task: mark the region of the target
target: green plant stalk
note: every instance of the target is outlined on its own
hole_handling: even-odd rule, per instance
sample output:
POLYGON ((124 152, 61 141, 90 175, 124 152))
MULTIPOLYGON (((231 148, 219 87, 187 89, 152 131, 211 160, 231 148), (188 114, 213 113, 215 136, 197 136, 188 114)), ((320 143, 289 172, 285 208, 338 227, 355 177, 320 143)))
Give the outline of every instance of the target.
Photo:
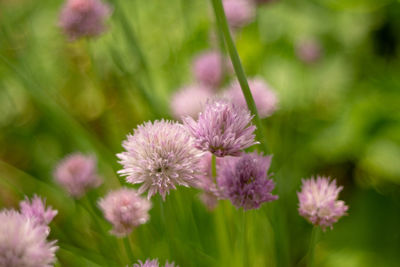
POLYGON ((268 151, 268 147, 266 143, 266 139, 264 138, 263 129, 254 100, 251 93, 240 59, 234 42, 232 37, 228 23, 226 17, 221 0, 211 0, 212 2, 217 24, 220 31, 222 31, 231 60, 236 74, 244 96, 248 107, 248 108, 253 116, 254 114, 253 121, 257 128, 256 131, 257 138, 261 143, 264 152, 267 153, 268 151))
POLYGON ((214 181, 215 183, 216 181, 217 174, 216 161, 216 157, 213 153, 211 159, 211 171, 212 177, 214 181))
POLYGON ((309 249, 307 255, 307 267, 314 267, 315 265, 314 257, 315 255, 315 248, 319 238, 320 230, 319 226, 314 226, 311 233, 310 244, 309 249))
POLYGON ((135 259, 133 253, 129 238, 129 236, 127 236, 123 238, 123 240, 126 252, 130 263, 128 264, 130 264, 135 261, 133 260, 135 259))

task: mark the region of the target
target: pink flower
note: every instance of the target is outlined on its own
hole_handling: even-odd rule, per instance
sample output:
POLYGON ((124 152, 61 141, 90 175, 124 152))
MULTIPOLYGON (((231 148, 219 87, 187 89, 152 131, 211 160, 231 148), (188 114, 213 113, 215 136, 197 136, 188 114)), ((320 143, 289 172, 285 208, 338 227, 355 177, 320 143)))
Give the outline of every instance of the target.
POLYGON ((219 52, 215 51, 207 51, 200 54, 194 59, 193 66, 193 72, 196 79, 201 83, 207 86, 214 87, 214 88, 219 86, 221 82, 223 77, 224 66, 224 58, 219 52))
POLYGON ((303 41, 298 43, 295 48, 297 57, 302 61, 305 63, 313 63, 319 60, 322 54, 322 48, 319 42, 315 40, 310 39, 310 40, 303 41))
POLYGON ((207 99, 212 97, 213 95, 210 89, 204 86, 200 85, 192 85, 183 88, 178 91, 172 96, 171 103, 171 109, 173 114, 176 119, 180 119, 184 116, 190 116, 197 119, 198 113, 202 111, 207 99))
POLYGON ((54 173, 55 179, 70 195, 76 198, 82 197, 89 189, 97 187, 101 185, 102 181, 99 177, 96 172, 96 159, 92 156, 86 156, 80 153, 75 153, 68 156, 61 161, 58 165, 54 173))
POLYGON ((244 26, 249 23, 254 19, 255 15, 255 7, 253 2, 248 0, 223 0, 223 5, 224 9, 229 25, 233 28, 239 28, 244 26))
MULTIPOLYGON (((255 78, 248 81, 250 89, 256 105, 256 107, 260 117, 263 118, 267 117, 273 114, 277 108, 278 99, 276 94, 269 86, 266 82, 259 78, 255 78)), ((240 85, 237 81, 232 83, 230 87, 226 90, 225 96, 231 100, 235 104, 243 108, 247 108, 247 104, 241 89, 240 85)))
POLYGON ((297 193, 299 200, 299 214, 308 220, 313 224, 321 226, 324 230, 328 227, 332 228, 332 225, 341 217, 346 214, 348 208, 343 201, 337 200, 339 193, 344 187, 337 187, 335 179, 331 182, 329 178, 323 177, 317 177, 317 179, 312 178, 307 180, 302 180, 302 188, 301 192, 297 193))
POLYGON ((47 210, 45 207, 45 200, 43 200, 35 194, 31 201, 26 197, 24 201, 19 202, 21 213, 27 217, 32 219, 32 221, 39 225, 46 226, 50 223, 57 214, 58 212, 57 210, 53 210, 51 206, 47 207, 47 210))
POLYGON ((152 205, 150 201, 142 197, 133 189, 122 188, 108 193, 105 198, 104 198, 99 201, 99 205, 103 212, 105 217, 113 226, 111 233, 117 236, 126 236, 136 227, 147 222, 150 218, 148 213, 152 205))
POLYGON ((60 17, 59 24, 60 26, 71 41, 83 37, 92 37, 97 36, 101 34, 105 31, 106 27, 104 22, 111 15, 111 10, 108 5, 105 4, 99 0, 67 0, 61 12, 60 17))
POLYGON ((0 213, 0 266, 9 267, 49 267, 54 265, 56 259, 55 257, 55 253, 58 248, 55 244, 55 241, 47 241, 49 230, 48 226, 39 225, 33 220, 30 218, 13 210, 2 210, 0 213))

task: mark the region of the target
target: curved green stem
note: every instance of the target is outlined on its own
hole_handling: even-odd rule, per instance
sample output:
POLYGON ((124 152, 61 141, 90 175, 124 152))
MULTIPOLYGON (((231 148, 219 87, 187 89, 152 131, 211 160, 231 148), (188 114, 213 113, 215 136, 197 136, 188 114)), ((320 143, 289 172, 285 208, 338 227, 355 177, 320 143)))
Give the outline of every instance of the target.
POLYGON ((218 27, 222 32, 224 36, 227 48, 236 74, 244 96, 248 107, 250 111, 254 116, 253 121, 257 128, 256 133, 258 139, 263 147, 264 152, 267 153, 268 149, 265 138, 264 139, 262 125, 258 114, 254 99, 253 98, 245 75, 238 53, 230 31, 230 30, 223 7, 221 0, 211 0, 213 7, 218 27))

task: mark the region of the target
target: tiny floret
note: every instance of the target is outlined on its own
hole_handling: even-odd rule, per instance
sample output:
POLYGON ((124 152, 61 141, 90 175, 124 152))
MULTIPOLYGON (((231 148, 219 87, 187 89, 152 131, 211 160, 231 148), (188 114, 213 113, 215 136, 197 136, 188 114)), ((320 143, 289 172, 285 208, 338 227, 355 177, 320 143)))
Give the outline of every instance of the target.
POLYGON ((217 182, 222 195, 226 198, 231 200, 232 204, 239 208, 240 206, 245 210, 254 209, 258 209, 262 203, 275 200, 279 197, 270 193, 274 189, 275 184, 268 174, 268 170, 270 166, 272 156, 265 156, 254 152, 238 157, 223 158, 222 167, 219 172, 217 182))
POLYGON ((148 190, 148 198, 159 192, 164 200, 170 189, 176 189, 176 185, 180 185, 188 187, 196 185, 198 170, 198 163, 202 153, 195 148, 193 144, 193 140, 184 126, 176 122, 160 120, 162 121, 148 122, 139 126, 134 131, 133 135, 128 135, 127 139, 123 143, 123 147, 127 150, 117 155, 124 168, 117 173, 127 177, 127 182, 134 184, 142 184, 139 190, 140 194, 148 190))
POLYGON ((302 185, 301 192, 297 193, 299 201, 299 207, 298 209, 300 214, 314 225, 319 226, 324 230, 328 227, 332 228, 334 223, 338 221, 339 218, 346 214, 348 208, 343 201, 337 200, 339 192, 344 188, 336 185, 336 180, 329 181, 331 179, 324 177, 317 177, 317 179, 312 178, 306 180, 302 180, 302 185))
POLYGON ((149 211, 152 205, 150 201, 140 196, 137 191, 132 189, 123 188, 115 191, 112 191, 104 198, 99 201, 99 205, 104 214, 105 217, 113 226, 111 233, 117 236, 126 236, 136 227, 147 222, 149 219, 149 211))
POLYGON ((30 201, 26 196, 25 200, 20 202, 19 204, 21 213, 27 217, 32 219, 33 222, 39 225, 46 226, 50 223, 57 214, 57 210, 52 209, 52 207, 50 206, 46 208, 45 201, 46 200, 42 200, 39 196, 35 195, 34 196, 30 201))
POLYGON ((251 22, 254 19, 255 15, 255 6, 253 2, 248 0, 223 0, 223 5, 227 20, 230 26, 235 29, 235 28, 239 28, 244 26, 251 22))
MULTIPOLYGON (((277 108, 278 99, 275 93, 266 82, 259 78, 255 78, 248 81, 250 89, 256 105, 256 107, 260 117, 263 118, 267 117, 273 114, 277 108)), ((241 89, 240 84, 236 81, 229 87, 226 93, 226 97, 231 99, 233 103, 243 108, 247 108, 247 104, 241 89)))
POLYGON ((189 130, 191 134, 195 139, 195 146, 202 151, 208 151, 219 157, 228 156, 238 156, 242 154, 242 150, 255 144, 259 144, 255 140, 254 132, 256 128, 251 122, 252 117, 248 110, 237 106, 225 99, 215 99, 207 102, 203 111, 200 113, 197 121, 190 117, 183 118, 184 123, 189 130))
POLYGON ((193 66, 193 72, 196 79, 201 83, 207 86, 213 87, 217 87, 221 82, 223 77, 224 65, 224 61, 223 57, 219 52, 213 51, 208 51, 199 55, 194 59, 193 66))
MULTIPOLYGON (((152 259, 154 260, 147 259, 144 263, 140 260, 131 267, 159 267, 159 264, 158 259, 152 259)), ((175 265, 172 261, 172 263, 168 263, 168 260, 165 265, 165 267, 180 267, 175 265)))
POLYGON ((67 0, 64 6, 61 11, 59 23, 60 26, 71 41, 83 37, 94 37, 99 35, 103 33, 106 29, 105 24, 105 20, 110 16, 111 12, 110 7, 106 4, 99 0, 67 0))
POLYGON ((171 108, 174 118, 179 120, 185 116, 190 116, 196 119, 198 115, 202 110, 207 100, 213 96, 211 89, 203 85, 191 85, 182 88, 173 95, 171 101, 171 108))
POLYGON ((57 248, 55 245, 55 241, 47 241, 49 231, 47 226, 38 225, 34 220, 14 210, 2 210, 0 213, 0 266, 9 267, 49 267, 54 265, 56 259, 55 254, 57 248))
POLYGON ((101 185, 102 181, 97 174, 96 163, 96 159, 92 156, 86 156, 80 153, 74 153, 62 160, 58 165, 54 173, 55 179, 72 197, 79 198, 83 196, 89 189, 97 187, 101 185))

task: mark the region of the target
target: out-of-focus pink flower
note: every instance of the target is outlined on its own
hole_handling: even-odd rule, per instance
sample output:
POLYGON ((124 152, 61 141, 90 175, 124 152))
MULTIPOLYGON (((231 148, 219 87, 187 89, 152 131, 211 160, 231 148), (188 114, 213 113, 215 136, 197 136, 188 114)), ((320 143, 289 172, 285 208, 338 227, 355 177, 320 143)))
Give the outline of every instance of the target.
MULTIPOLYGON (((259 78, 255 78, 248 81, 251 92, 256 105, 256 107, 260 117, 263 118, 267 117, 273 114, 277 108, 278 99, 276 94, 269 86, 266 82, 259 78)), ((236 81, 228 88, 225 94, 226 97, 232 100, 233 103, 243 108, 247 108, 247 104, 242 91, 239 83, 236 81)))
POLYGON ((173 95, 171 101, 171 109, 173 114, 176 119, 180 119, 184 116, 190 116, 197 119, 198 113, 202 111, 207 100, 213 96, 213 94, 209 88, 202 85, 197 85, 192 85, 182 88, 173 95))
MULTIPOLYGON (((135 264, 131 267, 159 267, 159 264, 158 259, 152 259, 154 260, 147 259, 144 263, 140 260, 135 264)), ((169 264, 167 260, 165 267, 178 267, 180 266, 175 266, 174 262, 170 263, 169 264)))
POLYGON ((111 15, 111 10, 109 6, 99 0, 67 0, 64 6, 61 11, 59 22, 60 26, 71 41, 83 37, 92 37, 97 36, 103 33, 106 29, 105 24, 105 20, 111 15))
POLYGON ((254 19, 255 15, 255 7, 253 2, 248 0, 223 0, 223 5, 227 20, 230 26, 235 29, 235 28, 239 28, 244 26, 251 22, 254 19))
POLYGON ((58 165, 54 173, 55 179, 70 195, 76 198, 82 197, 89 189, 97 187, 101 185, 102 181, 97 174, 96 163, 96 159, 92 156, 86 156, 80 153, 75 153, 68 156, 61 161, 58 165))
POLYGON ((105 217, 113 226, 111 233, 117 236, 126 236, 136 227, 147 222, 149 219, 149 211, 152 205, 150 201, 144 198, 140 197, 136 190, 124 188, 109 192, 104 199, 99 200, 99 205, 103 212, 105 217))
POLYGON ((200 54, 194 59, 193 63, 193 67, 192 67, 195 78, 201 83, 207 86, 214 88, 219 86, 223 78, 224 66, 224 58, 219 52, 215 51, 207 51, 200 54))
POLYGON ((302 191, 297 193, 299 200, 299 214, 316 226, 320 225, 324 231, 328 227, 332 228, 332 225, 341 217, 346 214, 348 208, 343 201, 337 200, 339 193, 344 187, 338 187, 335 180, 331 181, 329 178, 323 177, 317 177, 317 179, 312 178, 307 180, 302 180, 302 191))
POLYGON ((2 210, 0 213, 0 266, 9 267, 49 267, 54 265, 56 259, 55 257, 55 253, 58 248, 55 244, 55 241, 46 241, 50 230, 47 226, 40 225, 30 218, 14 210, 2 210))
POLYGON ((46 226, 50 223, 57 214, 58 212, 57 210, 53 210, 51 206, 47 207, 47 209, 46 210, 45 204, 45 200, 43 200, 35 194, 31 201, 26 196, 25 200, 20 202, 19 204, 21 213, 29 218, 31 218, 33 222, 34 222, 39 225, 46 226))
POLYGON ((306 63, 312 63, 317 61, 321 58, 322 52, 322 48, 319 42, 315 40, 309 39, 311 40, 302 41, 297 44, 295 49, 297 57, 302 61, 306 63))

